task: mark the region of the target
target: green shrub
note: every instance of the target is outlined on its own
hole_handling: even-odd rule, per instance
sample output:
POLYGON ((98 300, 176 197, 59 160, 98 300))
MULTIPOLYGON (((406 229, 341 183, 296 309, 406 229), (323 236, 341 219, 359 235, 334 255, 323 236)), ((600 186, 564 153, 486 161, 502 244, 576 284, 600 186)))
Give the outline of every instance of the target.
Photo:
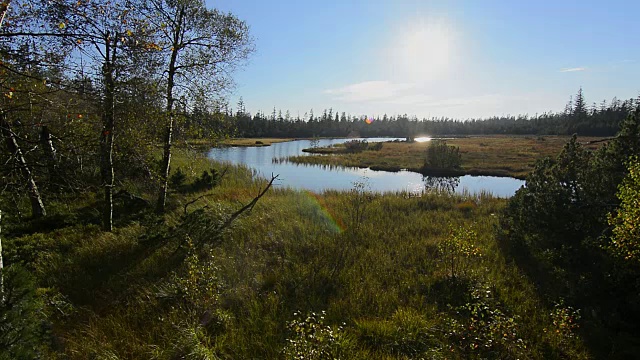
POLYGON ((459 169, 462 162, 458 147, 448 146, 445 141, 439 140, 432 140, 427 149, 427 156, 425 164, 425 167, 440 169, 459 169))
POLYGON ((613 227, 611 240, 606 244, 605 248, 616 257, 624 261, 637 267, 640 263, 640 205, 639 201, 640 197, 640 162, 638 157, 632 157, 628 163, 629 173, 623 182, 619 187, 617 196, 620 201, 620 205, 616 213, 610 213, 608 216, 608 224, 613 227))
POLYGON ((184 183, 186 180, 186 174, 183 172, 181 168, 178 168, 171 176, 169 180, 170 180, 170 184, 172 188, 176 189, 179 188, 184 185, 184 183))
POLYGON ((324 324, 325 313, 324 311, 319 314, 311 313, 304 320, 299 312, 294 313, 295 319, 290 322, 287 327, 293 336, 287 339, 287 344, 282 352, 285 359, 303 359, 307 360, 320 359, 338 359, 344 356, 345 348, 344 336, 342 327, 332 327, 324 324))
POLYGON ((448 326, 448 335, 451 346, 462 354, 464 358, 526 358, 527 345, 520 335, 519 317, 509 315, 496 297, 493 290, 489 286, 483 285, 475 285, 471 292, 471 301, 456 309, 457 319, 450 319, 448 326))
POLYGON ((477 206, 477 205, 474 201, 468 200, 463 202, 456 205, 456 208, 466 215, 469 215, 477 206))
POLYGON ((346 151, 349 152, 358 152, 366 150, 369 146, 369 144, 367 140, 350 140, 352 141, 345 142, 344 145, 346 151))
POLYGON ((220 175, 218 171, 213 167, 210 171, 204 170, 201 176, 195 181, 191 187, 191 190, 195 192, 199 191, 208 190, 212 189, 219 184, 220 180, 220 175))
POLYGON ((17 265, 13 265, 2 270, 2 274, 4 278, 4 290, 0 299, 0 359, 34 359, 41 358, 45 345, 45 334, 44 329, 45 319, 43 315, 43 305, 41 299, 36 293, 35 279, 26 271, 17 265))
POLYGON ((438 244, 438 250, 444 265, 452 279, 464 274, 469 266, 469 259, 481 256, 480 250, 475 243, 478 234, 472 229, 461 227, 459 228, 450 230, 450 235, 438 244))
POLYGON ((577 335, 576 332, 579 327, 578 323, 581 318, 579 309, 577 310, 570 306, 566 306, 562 300, 554 305, 554 307, 550 314, 551 320, 553 327, 543 329, 546 332, 550 332, 555 345, 562 349, 563 348, 569 348, 569 344, 577 339, 577 335))

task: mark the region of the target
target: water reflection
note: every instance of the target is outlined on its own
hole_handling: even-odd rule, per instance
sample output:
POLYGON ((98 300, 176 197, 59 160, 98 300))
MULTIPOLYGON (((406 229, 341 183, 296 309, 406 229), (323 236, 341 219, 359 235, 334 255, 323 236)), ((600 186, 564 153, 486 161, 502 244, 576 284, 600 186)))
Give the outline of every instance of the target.
POLYGON ((456 189, 460 183, 460 177, 444 177, 424 176, 423 179, 424 184, 424 188, 426 192, 439 192, 454 193, 456 189))
POLYGON ((432 138, 430 137, 423 136, 425 137, 417 137, 413 140, 416 142, 427 142, 432 140, 432 138))
MULTIPOLYGON (((353 139, 321 139, 316 141, 302 140, 273 144, 267 147, 251 147, 247 148, 237 147, 211 149, 209 157, 218 161, 249 166, 257 175, 268 177, 272 174, 279 174, 281 180, 278 186, 310 190, 319 193, 326 190, 351 190, 354 182, 361 181, 363 177, 367 178, 371 190, 376 192, 399 191, 419 195, 424 192, 438 190, 460 193, 475 193, 486 192, 503 197, 512 196, 524 181, 511 178, 503 178, 483 176, 462 176, 458 178, 448 178, 426 177, 414 172, 402 171, 396 173, 358 168, 349 168, 333 165, 296 164, 287 161, 289 156, 305 156, 310 155, 300 150, 314 146, 324 147, 345 142, 353 139)), ((392 141, 397 139, 391 138, 379 138, 367 140, 370 142, 381 141, 392 141)))

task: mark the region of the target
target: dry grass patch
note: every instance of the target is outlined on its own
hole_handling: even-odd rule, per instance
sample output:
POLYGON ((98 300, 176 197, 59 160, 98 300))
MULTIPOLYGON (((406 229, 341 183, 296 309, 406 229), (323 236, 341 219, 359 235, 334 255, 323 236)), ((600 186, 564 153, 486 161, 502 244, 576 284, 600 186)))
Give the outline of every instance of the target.
MULTIPOLYGON (((462 158, 462 168, 464 173, 514 177, 523 178, 532 170, 536 161, 547 156, 555 156, 569 140, 569 136, 481 136, 476 137, 460 138, 446 140, 447 144, 459 147, 462 158)), ((405 169, 419 171, 424 163, 429 142, 418 143, 394 142, 386 142, 380 151, 364 151, 356 153, 342 153, 325 156, 314 155, 308 156, 298 156, 287 158, 291 162, 352 167, 369 167, 376 169, 394 171, 405 169)), ((604 139, 595 137, 579 137, 579 141, 583 143, 589 149, 596 149, 606 142, 590 143, 604 139)))

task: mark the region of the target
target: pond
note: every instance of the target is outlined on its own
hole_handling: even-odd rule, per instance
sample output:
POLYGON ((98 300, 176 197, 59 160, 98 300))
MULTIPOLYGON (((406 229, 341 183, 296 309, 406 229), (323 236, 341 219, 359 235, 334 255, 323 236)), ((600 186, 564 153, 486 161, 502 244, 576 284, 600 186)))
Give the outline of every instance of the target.
MULTIPOLYGON (((274 160, 285 158, 289 156, 306 155, 302 150, 313 146, 324 147, 345 142, 353 139, 341 139, 300 140, 278 143, 263 147, 236 147, 214 148, 209 151, 208 156, 217 161, 235 164, 243 164, 255 170, 264 177, 268 178, 273 174, 279 176, 278 186, 305 189, 320 193, 325 190, 347 190, 352 189, 355 183, 364 183, 367 189, 378 192, 397 191, 407 191, 413 193, 420 193, 427 189, 437 188, 452 190, 458 193, 468 192, 472 193, 489 192, 496 196, 505 197, 512 196, 525 182, 521 180, 507 177, 477 176, 464 176, 451 178, 425 177, 420 174, 408 171, 390 172, 356 168, 333 167, 318 165, 296 164, 274 160)), ((397 138, 368 138, 369 142, 391 141, 397 138)))

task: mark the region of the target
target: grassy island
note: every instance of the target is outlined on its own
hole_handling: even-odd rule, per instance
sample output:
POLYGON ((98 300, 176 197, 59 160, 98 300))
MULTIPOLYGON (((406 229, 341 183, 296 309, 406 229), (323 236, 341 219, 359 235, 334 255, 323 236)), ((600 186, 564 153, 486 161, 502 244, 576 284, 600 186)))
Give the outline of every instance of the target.
MULTIPOLYGON (((396 171, 404 169, 429 175, 455 176, 470 175, 508 176, 523 179, 533 168, 536 161, 547 156, 555 156, 571 137, 565 136, 488 136, 484 137, 470 137, 447 139, 446 144, 459 147, 462 158, 462 168, 449 170, 424 168, 426 153, 429 142, 386 142, 380 150, 349 151, 342 144, 331 147, 306 149, 302 151, 318 155, 299 156, 289 157, 288 160, 295 163, 318 164, 351 167, 369 168, 373 170, 396 171)), ((595 149, 603 142, 597 142, 603 138, 580 137, 579 141, 585 144, 586 148, 595 149)))

